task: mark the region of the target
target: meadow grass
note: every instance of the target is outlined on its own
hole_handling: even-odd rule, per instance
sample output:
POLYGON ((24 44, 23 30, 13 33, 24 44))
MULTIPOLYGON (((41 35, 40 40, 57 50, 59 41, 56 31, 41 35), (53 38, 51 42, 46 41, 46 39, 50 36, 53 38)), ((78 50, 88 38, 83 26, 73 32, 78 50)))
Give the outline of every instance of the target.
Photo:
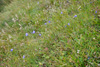
POLYGON ((99 10, 100 8, 96 8, 99 7, 100 7, 100 0, 66 0, 68 1, 64 0, 13 0, 9 5, 5 6, 5 8, 1 11, 0 16, 0 66, 3 67, 51 67, 99 67, 100 65, 100 27, 99 10))
POLYGON ((0 12, 3 10, 4 6, 9 4, 9 2, 10 4, 12 0, 0 0, 0 12))

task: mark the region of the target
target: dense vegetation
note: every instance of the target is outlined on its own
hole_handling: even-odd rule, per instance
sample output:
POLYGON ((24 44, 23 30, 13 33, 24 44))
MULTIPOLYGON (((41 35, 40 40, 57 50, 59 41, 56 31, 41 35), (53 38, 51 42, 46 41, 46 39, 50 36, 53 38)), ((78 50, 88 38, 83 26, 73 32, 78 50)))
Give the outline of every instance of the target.
POLYGON ((99 67, 100 65, 100 7, 100 0, 52 0, 14 0, 2 10, 0 14, 0 66, 3 67, 29 67, 99 67))
POLYGON ((0 12, 3 10, 4 6, 9 4, 9 2, 10 4, 12 0, 0 0, 0 12))

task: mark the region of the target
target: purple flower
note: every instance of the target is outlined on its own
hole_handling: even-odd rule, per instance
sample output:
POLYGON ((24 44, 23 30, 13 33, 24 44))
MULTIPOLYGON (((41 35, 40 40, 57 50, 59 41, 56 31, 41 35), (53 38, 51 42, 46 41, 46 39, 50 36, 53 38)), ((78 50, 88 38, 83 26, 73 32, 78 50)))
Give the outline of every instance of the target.
POLYGON ((34 34, 35 32, 36 31, 31 32, 34 34))
POLYGON ((25 57, 25 55, 23 55, 23 60, 25 57))
POLYGON ((51 22, 49 21, 48 21, 49 23, 51 22))
POLYGON ((63 12, 60 13, 63 14, 63 12))
POLYGON ((47 24, 46 22, 45 25, 47 24))
POLYGON ((88 57, 88 61, 90 58, 91 57, 88 57))
POLYGON ((97 11, 94 12, 97 13, 97 11))
POLYGON ((13 51, 13 49, 9 50, 12 51, 13 51))
POLYGON ((67 27, 66 24, 65 27, 67 27))
POLYGON ((70 23, 67 24, 70 25, 70 23))
POLYGON ((27 36, 28 36, 28 33, 24 34, 27 36))
POLYGON ((38 35, 41 36, 41 34, 38 35))
POLYGON ((76 17, 77 17, 77 15, 73 16, 76 17))
POLYGON ((36 3, 39 4, 39 2, 36 3))

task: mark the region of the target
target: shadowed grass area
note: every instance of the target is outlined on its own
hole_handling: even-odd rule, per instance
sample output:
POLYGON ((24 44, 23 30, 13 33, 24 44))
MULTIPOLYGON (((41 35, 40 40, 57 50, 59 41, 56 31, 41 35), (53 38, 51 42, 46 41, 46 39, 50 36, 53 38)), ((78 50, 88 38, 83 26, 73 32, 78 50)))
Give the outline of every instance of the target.
POLYGON ((10 4, 12 0, 0 0, 0 12, 3 10, 4 6, 9 4, 9 2, 10 4))
POLYGON ((98 0, 88 0, 84 1, 80 0, 72 0, 68 1, 64 0, 35 0, 37 1, 31 0, 14 0, 7 6, 6 6, 0 15, 0 66, 17 67, 24 67, 22 66, 31 67, 87 67, 98 67, 100 63, 100 34, 100 23, 99 18, 100 12, 98 7, 100 7, 100 1, 98 0))

